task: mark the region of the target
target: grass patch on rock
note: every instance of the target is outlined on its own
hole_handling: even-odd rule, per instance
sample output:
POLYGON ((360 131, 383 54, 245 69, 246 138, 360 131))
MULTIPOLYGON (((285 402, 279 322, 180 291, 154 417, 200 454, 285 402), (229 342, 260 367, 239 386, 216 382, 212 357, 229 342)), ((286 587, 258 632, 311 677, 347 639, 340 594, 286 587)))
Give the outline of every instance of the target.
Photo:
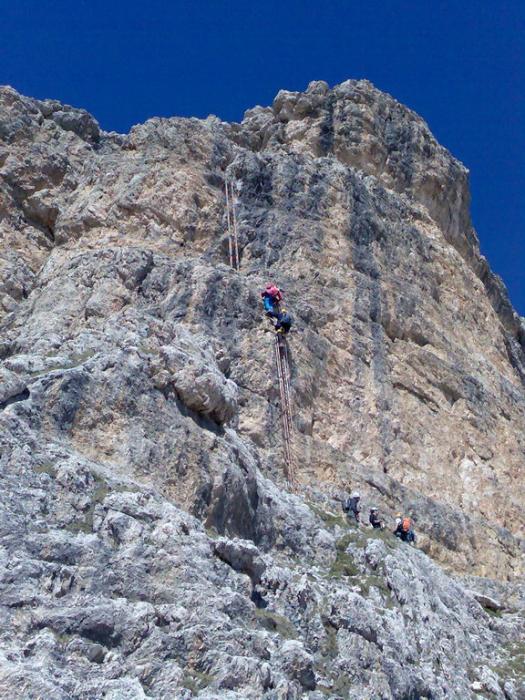
POLYGON ((139 350, 143 353, 147 355, 154 356, 159 354, 159 348, 153 344, 144 341, 138 344, 139 350))
POLYGON ((330 698, 347 698, 352 686, 352 682, 349 676, 341 672, 335 679, 331 679, 332 683, 330 687, 324 686, 321 681, 316 688, 323 694, 330 698))
POLYGON ((53 464, 49 463, 43 463, 45 464, 40 464, 35 466, 34 469, 36 473, 44 473, 50 475, 48 476, 54 477, 56 473, 56 469, 53 464))
POLYGON ((102 478, 97 475, 93 474, 95 481, 94 489, 91 495, 91 501, 89 507, 85 512, 83 518, 74 521, 66 526, 65 529, 75 534, 80 533, 91 534, 93 531, 93 519, 95 507, 99 504, 102 504, 104 500, 111 490, 107 483, 102 478))
POLYGON ((525 682, 525 642, 512 642, 504 646, 509 657, 502 663, 493 669, 500 677, 513 679, 521 683, 525 682))
POLYGON ((212 527, 205 527, 205 531, 208 537, 213 540, 217 540, 220 536, 218 532, 214 526, 210 526, 212 527))
MULTIPOLYGON (((88 350, 81 353, 74 353, 68 360, 68 364, 56 364, 58 365, 46 369, 29 371, 29 375, 34 378, 38 378, 40 376, 46 375, 52 372, 59 371, 67 371, 81 366, 90 359, 95 356, 95 352, 91 350, 88 350)), ((47 354, 44 356, 48 359, 53 359, 56 357, 62 357, 51 354, 47 354)))
POLYGON ((348 534, 338 540, 336 544, 336 558, 331 567, 329 573, 329 578, 337 578, 357 576, 360 572, 355 563, 352 557, 346 550, 350 543, 354 541, 353 537, 348 534))
POLYGON ((275 632, 285 639, 297 639, 298 635, 297 631, 294 626, 288 618, 266 609, 258 609, 255 610, 255 616, 260 625, 265 629, 271 632, 275 632))
POLYGON ((193 670, 186 670, 182 682, 184 687, 188 689, 195 694, 208 687, 213 681, 213 677, 209 674, 204 673, 191 669, 193 670))
POLYGON ((363 530, 362 531, 363 537, 368 540, 374 539, 383 541, 390 549, 394 549, 399 541, 390 530, 386 528, 382 530, 377 528, 368 528, 363 530))
POLYGON ((359 582, 362 594, 367 597, 370 593, 370 589, 374 587, 380 591, 387 599, 387 603, 386 607, 393 607, 388 605, 388 601, 391 601, 391 592, 386 582, 382 577, 373 574, 360 577, 359 582))
POLYGON ((329 622, 326 618, 322 618, 322 622, 326 635, 326 637, 321 646, 320 650, 321 656, 331 662, 339 655, 339 647, 337 639, 337 630, 335 626, 329 622))
POLYGON ((346 518, 343 514, 336 514, 325 510, 313 504, 309 504, 309 508, 326 524, 328 528, 333 528, 337 526, 344 528, 348 527, 348 522, 346 518))

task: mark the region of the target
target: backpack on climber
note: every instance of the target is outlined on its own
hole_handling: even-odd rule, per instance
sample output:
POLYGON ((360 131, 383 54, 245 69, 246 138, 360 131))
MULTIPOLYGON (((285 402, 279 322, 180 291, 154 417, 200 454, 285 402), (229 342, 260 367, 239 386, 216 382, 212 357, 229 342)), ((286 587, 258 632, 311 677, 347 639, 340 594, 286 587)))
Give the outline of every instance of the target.
POLYGON ((361 510, 360 505, 360 495, 358 491, 354 491, 349 498, 343 501, 342 508, 350 522, 355 523, 353 522, 360 523, 360 514, 361 510))

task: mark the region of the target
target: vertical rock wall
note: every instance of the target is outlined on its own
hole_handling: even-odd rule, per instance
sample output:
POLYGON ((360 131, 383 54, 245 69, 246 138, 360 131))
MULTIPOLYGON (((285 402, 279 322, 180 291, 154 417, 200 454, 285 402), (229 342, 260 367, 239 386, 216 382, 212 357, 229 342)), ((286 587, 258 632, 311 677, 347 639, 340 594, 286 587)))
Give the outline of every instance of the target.
POLYGON ((312 83, 306 93, 279 92, 272 108, 254 108, 240 124, 226 124, 216 119, 153 119, 124 136, 104 133, 87 113, 51 101, 39 102, 2 89, 2 277, 4 404, 25 393, 39 441, 58 435, 83 454, 161 485, 179 502, 203 515, 212 505, 216 480, 233 453, 217 454, 213 445, 226 428, 252 452, 263 470, 277 480, 283 472, 278 401, 270 331, 259 310, 258 290, 269 277, 281 284, 296 322, 290 341, 296 432, 295 448, 301 485, 317 484, 331 494, 358 484, 389 512, 409 507, 424 535, 423 546, 458 569, 506 576, 519 572, 523 514, 521 489, 525 401, 523 331, 500 283, 481 256, 470 221, 467 172, 433 137, 420 117, 364 81, 348 81, 330 90, 323 82, 312 83), (238 274, 227 267, 223 182, 226 174, 236 183, 242 264, 238 274), (192 440, 184 439, 178 425, 190 415, 192 440))

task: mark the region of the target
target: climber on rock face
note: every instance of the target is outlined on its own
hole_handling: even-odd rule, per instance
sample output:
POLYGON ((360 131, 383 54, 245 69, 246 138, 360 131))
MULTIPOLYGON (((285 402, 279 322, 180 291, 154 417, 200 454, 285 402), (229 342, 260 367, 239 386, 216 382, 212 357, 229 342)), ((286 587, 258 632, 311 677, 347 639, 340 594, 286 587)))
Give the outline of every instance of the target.
POLYGON ((405 516, 399 519, 399 523, 396 522, 396 528, 394 532, 395 536, 400 538, 403 541, 410 543, 415 543, 415 535, 411 518, 405 516))
POLYGON ((343 509, 346 513, 348 519, 352 522, 360 523, 360 494, 357 492, 353 492, 351 496, 343 504, 343 509))
POLYGON ((293 320, 291 316, 285 310, 284 312, 278 313, 275 324, 275 328, 277 332, 286 335, 290 330, 293 320))
POLYGON ((383 521, 379 518, 379 513, 377 507, 370 508, 369 519, 370 525, 375 529, 384 529, 385 525, 383 521))
POLYGON ((282 293, 276 285, 270 282, 261 293, 264 309, 268 317, 278 318, 279 312, 279 305, 283 298, 282 293))

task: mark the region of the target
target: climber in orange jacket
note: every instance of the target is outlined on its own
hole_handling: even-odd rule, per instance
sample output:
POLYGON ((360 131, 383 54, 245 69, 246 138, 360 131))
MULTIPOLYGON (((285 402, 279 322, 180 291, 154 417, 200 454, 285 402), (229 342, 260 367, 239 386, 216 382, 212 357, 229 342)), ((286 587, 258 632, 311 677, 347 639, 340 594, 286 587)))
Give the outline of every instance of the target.
POLYGON ((408 542, 414 544, 416 539, 412 521, 410 517, 404 516, 396 519, 396 528, 393 534, 398 537, 403 541, 408 542))

